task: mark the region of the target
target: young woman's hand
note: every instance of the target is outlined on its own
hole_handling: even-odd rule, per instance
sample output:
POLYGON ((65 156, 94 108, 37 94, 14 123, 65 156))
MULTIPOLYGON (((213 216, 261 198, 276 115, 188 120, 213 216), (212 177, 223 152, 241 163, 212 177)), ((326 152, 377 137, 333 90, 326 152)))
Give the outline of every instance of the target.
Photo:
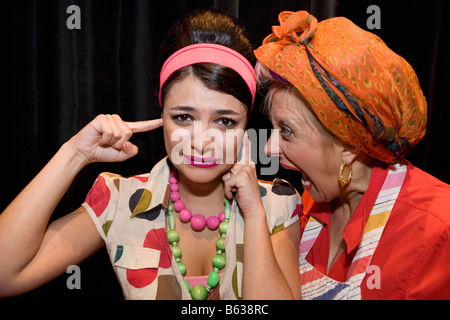
POLYGON ((145 121, 131 122, 125 122, 119 116, 115 115, 99 115, 72 138, 68 142, 76 152, 85 158, 86 163, 99 162, 117 162, 126 160, 134 156, 138 153, 138 148, 129 141, 133 133, 150 131, 163 125, 162 119, 157 119, 145 121))
POLYGON ((244 216, 244 219, 256 212, 266 215, 263 207, 257 176, 255 164, 251 159, 251 144, 247 134, 245 134, 243 142, 242 156, 232 168, 230 172, 223 176, 225 194, 229 199, 233 197, 233 193, 235 193, 237 201, 239 202, 239 206, 243 212, 244 216))

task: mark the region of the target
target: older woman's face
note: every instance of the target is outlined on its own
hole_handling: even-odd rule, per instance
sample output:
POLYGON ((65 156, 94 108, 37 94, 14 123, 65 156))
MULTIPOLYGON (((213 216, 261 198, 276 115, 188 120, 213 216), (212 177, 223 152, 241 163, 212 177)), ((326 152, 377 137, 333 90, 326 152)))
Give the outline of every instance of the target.
POLYGON ((295 96, 285 91, 280 91, 274 94, 270 113, 271 121, 275 129, 279 129, 279 147, 273 146, 270 139, 266 146, 266 152, 270 155, 280 157, 280 164, 285 168, 302 172, 303 177, 302 182, 304 189, 308 191, 313 199, 318 202, 328 202, 335 198, 339 195, 339 189, 338 176, 339 168, 342 163, 342 157, 339 153, 339 148, 333 144, 325 141, 319 132, 313 128, 308 120, 305 116, 308 111, 302 101, 295 96))

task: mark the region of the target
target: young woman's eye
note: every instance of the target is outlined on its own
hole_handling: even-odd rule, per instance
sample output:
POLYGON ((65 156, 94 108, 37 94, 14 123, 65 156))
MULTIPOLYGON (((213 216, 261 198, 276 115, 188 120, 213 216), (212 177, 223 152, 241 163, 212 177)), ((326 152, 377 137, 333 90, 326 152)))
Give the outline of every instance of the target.
POLYGON ((227 128, 231 128, 235 126, 237 123, 238 122, 230 118, 223 117, 218 120, 218 124, 222 126, 227 128))
POLYGON ((177 114, 179 115, 175 115, 172 117, 173 119, 174 120, 181 123, 185 123, 190 121, 194 119, 188 114, 177 114))

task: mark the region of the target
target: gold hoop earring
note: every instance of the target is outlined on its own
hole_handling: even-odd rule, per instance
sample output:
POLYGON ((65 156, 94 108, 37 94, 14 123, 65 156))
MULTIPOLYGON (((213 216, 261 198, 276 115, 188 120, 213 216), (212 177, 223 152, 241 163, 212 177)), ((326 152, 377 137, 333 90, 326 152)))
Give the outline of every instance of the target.
POLYGON ((346 165, 348 164, 345 163, 341 165, 339 172, 338 179, 342 186, 347 186, 345 185, 349 184, 352 178, 352 165, 350 164, 346 165), (347 165, 349 168, 349 172, 348 176, 346 180, 343 179, 343 175, 344 169, 347 165))

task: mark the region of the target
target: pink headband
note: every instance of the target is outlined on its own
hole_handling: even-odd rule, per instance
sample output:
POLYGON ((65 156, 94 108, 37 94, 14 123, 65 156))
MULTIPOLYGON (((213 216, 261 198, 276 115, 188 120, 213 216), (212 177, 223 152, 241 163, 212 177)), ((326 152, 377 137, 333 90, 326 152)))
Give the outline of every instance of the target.
POLYGON ((187 46, 177 51, 166 60, 161 70, 160 77, 160 85, 159 100, 161 107, 161 88, 170 75, 174 72, 186 66, 198 63, 213 63, 225 66, 230 68, 237 72, 244 80, 249 88, 252 95, 252 106, 254 101, 256 92, 256 77, 254 69, 247 59, 239 53, 225 46, 208 43, 201 43, 187 46))

